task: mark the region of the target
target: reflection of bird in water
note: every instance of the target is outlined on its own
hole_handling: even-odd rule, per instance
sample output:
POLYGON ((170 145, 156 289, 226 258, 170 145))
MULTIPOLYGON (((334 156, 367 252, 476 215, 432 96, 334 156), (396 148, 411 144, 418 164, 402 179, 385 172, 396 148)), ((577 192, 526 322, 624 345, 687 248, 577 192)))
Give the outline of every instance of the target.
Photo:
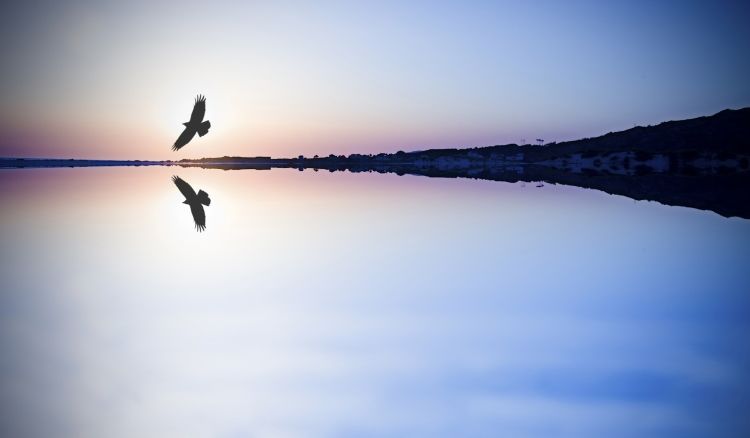
POLYGON ((203 206, 210 206, 210 199, 207 193, 201 190, 196 194, 192 187, 186 182, 177 176, 173 176, 172 179, 174 183, 185 197, 185 201, 183 203, 189 205, 197 230, 202 232, 205 228, 206 220, 205 212, 203 206))
POLYGON ((175 152, 191 141, 195 134, 198 133, 200 137, 206 135, 211 125, 209 121, 203 121, 206 108, 205 97, 199 94, 196 99, 192 113, 189 121, 184 123, 185 128, 174 144, 172 148, 175 152))

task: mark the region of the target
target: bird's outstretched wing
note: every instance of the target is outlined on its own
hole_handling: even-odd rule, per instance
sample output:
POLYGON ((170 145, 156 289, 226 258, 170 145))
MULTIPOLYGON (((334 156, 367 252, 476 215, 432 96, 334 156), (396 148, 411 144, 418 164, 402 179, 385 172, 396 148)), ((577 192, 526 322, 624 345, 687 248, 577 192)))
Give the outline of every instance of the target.
POLYGON ((177 176, 173 176, 172 179, 174 183, 187 200, 189 201, 193 200, 197 196, 193 188, 186 182, 177 176))
POLYGON ((203 206, 199 203, 195 202, 190 204, 191 211, 196 227, 199 232, 205 230, 206 219, 205 212, 203 206))
POLYGON ((192 113, 190 119, 190 124, 199 124, 203 120, 205 113, 206 106, 205 101, 205 96, 201 95, 197 95, 196 99, 192 113))
POLYGON ((196 133, 197 131, 193 129, 186 127, 180 135, 174 144, 172 148, 173 151, 177 151, 184 146, 189 143, 196 133))

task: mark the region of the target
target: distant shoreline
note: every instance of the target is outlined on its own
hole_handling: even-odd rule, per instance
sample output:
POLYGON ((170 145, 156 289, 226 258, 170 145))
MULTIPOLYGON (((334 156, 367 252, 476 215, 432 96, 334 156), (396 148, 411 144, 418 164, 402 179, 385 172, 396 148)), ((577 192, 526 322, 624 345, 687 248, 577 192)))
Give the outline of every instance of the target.
POLYGON ((6 169, 19 168, 54 168, 73 167, 134 166, 159 166, 167 164, 163 161, 118 160, 68 159, 30 158, 0 158, 0 168, 6 169))
POLYGON ((682 169, 712 167, 741 170, 750 168, 750 107, 736 110, 724 110, 714 115, 685 120, 665 122, 655 126, 637 127, 592 138, 542 145, 523 145, 511 144, 479 147, 435 149, 392 153, 337 155, 289 158, 227 156, 197 159, 167 160, 120 160, 33 158, 0 157, 0 168, 124 166, 193 166, 239 168, 316 168, 320 169, 375 168, 382 165, 449 168, 457 167, 461 168, 476 167, 481 161, 485 166, 538 164, 578 172, 586 170, 615 173, 632 167, 633 174, 651 169, 662 172, 673 172, 682 169))

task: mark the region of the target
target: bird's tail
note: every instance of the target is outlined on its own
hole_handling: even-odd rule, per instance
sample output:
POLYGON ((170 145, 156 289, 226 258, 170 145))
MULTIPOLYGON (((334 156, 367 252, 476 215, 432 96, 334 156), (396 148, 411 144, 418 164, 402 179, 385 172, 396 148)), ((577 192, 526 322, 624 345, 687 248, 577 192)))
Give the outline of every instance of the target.
POLYGON ((197 131, 199 135, 201 137, 208 133, 208 131, 211 126, 209 121, 205 121, 200 124, 198 129, 197 131))
POLYGON ((204 206, 209 206, 211 201, 210 200, 209 196, 205 191, 201 190, 198 191, 197 197, 201 204, 206 205, 204 206))

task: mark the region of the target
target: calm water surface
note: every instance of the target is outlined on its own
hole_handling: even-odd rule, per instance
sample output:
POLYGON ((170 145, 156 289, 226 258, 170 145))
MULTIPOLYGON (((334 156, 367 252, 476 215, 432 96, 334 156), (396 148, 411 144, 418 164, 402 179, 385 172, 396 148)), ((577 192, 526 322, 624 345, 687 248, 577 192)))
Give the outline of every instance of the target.
POLYGON ((154 437, 573 436, 749 436, 750 417, 750 220, 724 218, 714 213, 632 200, 585 189, 392 175, 285 171, 233 171, 151 167, 0 170, 0 435, 23 437, 154 437), (177 175, 210 195, 206 232, 198 233, 171 176, 177 175))

